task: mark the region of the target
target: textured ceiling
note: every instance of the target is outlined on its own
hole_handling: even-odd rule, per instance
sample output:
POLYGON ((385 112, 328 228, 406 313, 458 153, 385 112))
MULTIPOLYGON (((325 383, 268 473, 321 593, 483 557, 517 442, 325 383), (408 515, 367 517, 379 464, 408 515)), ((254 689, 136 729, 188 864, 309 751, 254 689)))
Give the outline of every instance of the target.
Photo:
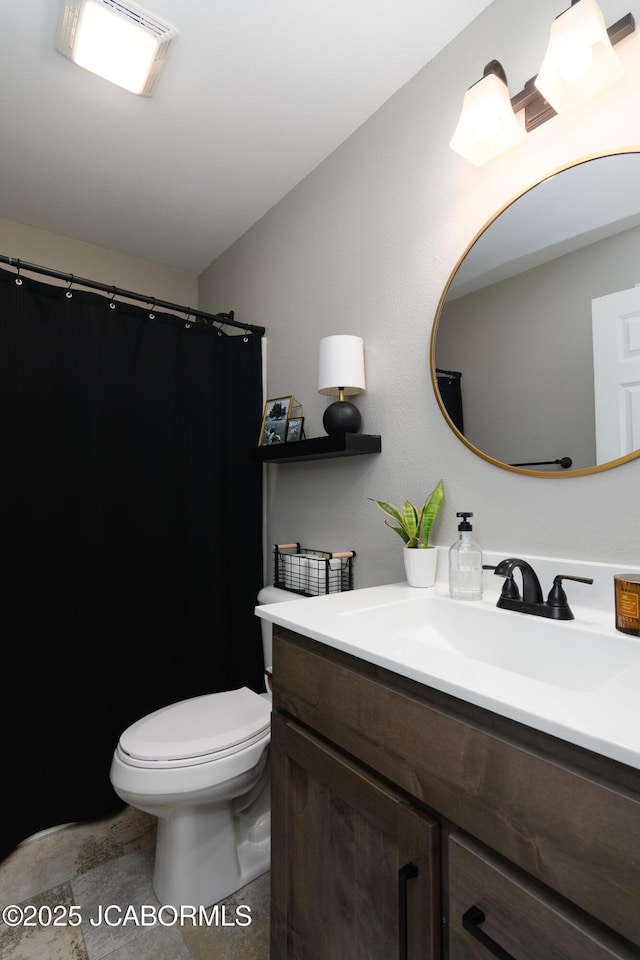
POLYGON ((447 4, 430 0, 151 0, 144 7, 177 28, 178 35, 153 98, 136 97, 78 68, 54 50, 63 0, 3 0, 0 15, 0 217, 139 257, 193 274, 198 274, 311 171, 491 2, 487 0, 456 0, 447 4))

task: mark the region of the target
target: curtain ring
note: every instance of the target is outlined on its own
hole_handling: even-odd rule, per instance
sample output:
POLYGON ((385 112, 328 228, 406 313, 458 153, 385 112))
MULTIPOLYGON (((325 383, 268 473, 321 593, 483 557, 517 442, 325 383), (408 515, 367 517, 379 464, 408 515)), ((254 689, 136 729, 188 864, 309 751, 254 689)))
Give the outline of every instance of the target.
POLYGON ((155 315, 154 310, 155 310, 156 298, 153 298, 149 314, 149 319, 153 320, 155 319, 155 315))
POLYGON ((20 260, 18 259, 16 260, 17 270, 17 275, 15 279, 15 281, 16 285, 20 286, 23 282, 21 277, 20 276, 20 260))
POLYGON ((68 288, 65 295, 69 299, 73 298, 73 294, 71 290, 71 287, 74 281, 74 277, 73 274, 70 274, 71 279, 70 279, 68 288))
POLYGON ((189 321, 189 319, 191 315, 191 308, 187 306, 187 317, 184 325, 186 330, 191 328, 191 324, 189 321))
POLYGON ((250 334, 249 328, 247 328, 244 335, 243 340, 245 343, 249 342, 249 332, 250 334))
POLYGON ((117 289, 115 285, 111 287, 112 291, 112 295, 111 298, 109 302, 109 308, 112 310, 116 309, 115 297, 117 292, 117 289))

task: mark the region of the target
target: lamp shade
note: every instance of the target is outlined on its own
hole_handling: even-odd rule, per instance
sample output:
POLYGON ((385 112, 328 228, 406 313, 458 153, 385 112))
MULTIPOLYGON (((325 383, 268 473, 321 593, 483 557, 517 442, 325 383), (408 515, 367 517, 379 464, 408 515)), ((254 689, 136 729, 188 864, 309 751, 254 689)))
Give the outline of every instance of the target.
POLYGON ((598 93, 622 76, 623 68, 614 51, 608 34, 603 15, 595 0, 579 0, 556 18, 552 26, 549 42, 540 72, 535 80, 535 86, 557 113, 570 109, 598 93))
POLYGON ((341 392, 345 395, 354 395, 365 391, 364 345, 361 337, 346 335, 336 335, 323 338, 320 342, 319 357, 318 392, 324 395, 338 396, 341 392))
POLYGON ((490 72, 468 89, 464 97, 463 106, 459 121, 450 144, 451 149, 475 165, 479 166, 495 158, 523 141, 526 135, 524 128, 514 113, 507 86, 499 76, 490 72))

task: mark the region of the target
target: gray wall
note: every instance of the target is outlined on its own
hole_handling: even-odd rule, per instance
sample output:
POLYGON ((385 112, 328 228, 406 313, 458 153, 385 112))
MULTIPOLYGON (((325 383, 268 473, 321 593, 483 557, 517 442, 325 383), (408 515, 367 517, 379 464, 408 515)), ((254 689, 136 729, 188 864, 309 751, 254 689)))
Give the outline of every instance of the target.
MULTIPOLYGON (((627 69, 626 79, 594 103, 546 123, 520 148, 483 169, 468 165, 448 148, 466 88, 480 78, 485 62, 497 57, 504 65, 513 95, 540 68, 552 20, 563 8, 557 1, 496 0, 476 21, 200 277, 199 304, 204 310, 228 303, 246 321, 265 325, 268 332, 268 396, 294 394, 303 403, 308 436, 323 434, 322 416, 327 400, 316 393, 318 343, 323 336, 344 332, 365 338, 368 390, 356 400, 363 414, 363 432, 382 434, 384 451, 378 456, 267 467, 268 542, 298 540, 308 547, 357 550, 356 583, 360 586, 404 579, 399 539, 384 526, 381 514, 367 497, 421 500, 441 476, 447 490, 443 517, 434 529, 434 541, 447 546, 456 536, 456 510, 473 510, 478 538, 486 549, 625 563, 640 563, 638 503, 640 460, 588 477, 549 479, 516 476, 475 457, 449 430, 438 410, 428 373, 430 335, 440 296, 448 277, 472 238, 499 208, 542 177, 572 161, 600 152, 640 143, 640 36, 629 37, 617 50, 627 69)), ((640 0, 600 0, 608 25, 630 10, 640 22, 640 0)))
MULTIPOLYGON (((0 254, 63 272, 144 294, 148 293, 157 299, 179 304, 195 304, 197 296, 197 280, 195 276, 100 247, 0 218, 0 254)), ((53 284, 59 282, 53 279, 32 274, 32 278, 53 284)))

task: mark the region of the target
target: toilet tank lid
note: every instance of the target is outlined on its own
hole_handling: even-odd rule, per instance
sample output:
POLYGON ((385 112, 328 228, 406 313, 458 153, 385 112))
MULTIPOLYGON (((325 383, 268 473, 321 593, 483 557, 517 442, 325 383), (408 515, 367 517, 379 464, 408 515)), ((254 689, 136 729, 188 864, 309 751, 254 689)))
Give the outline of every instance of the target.
POLYGON ((259 605, 274 603, 285 602, 306 599, 303 595, 297 593, 273 586, 265 586, 259 592, 257 600, 259 605))
POLYGON ((202 757, 236 748, 241 749, 243 744, 253 742, 270 730, 271 702, 245 687, 236 690, 200 696, 164 707, 135 722, 120 736, 120 748, 136 759, 166 761, 202 757))

